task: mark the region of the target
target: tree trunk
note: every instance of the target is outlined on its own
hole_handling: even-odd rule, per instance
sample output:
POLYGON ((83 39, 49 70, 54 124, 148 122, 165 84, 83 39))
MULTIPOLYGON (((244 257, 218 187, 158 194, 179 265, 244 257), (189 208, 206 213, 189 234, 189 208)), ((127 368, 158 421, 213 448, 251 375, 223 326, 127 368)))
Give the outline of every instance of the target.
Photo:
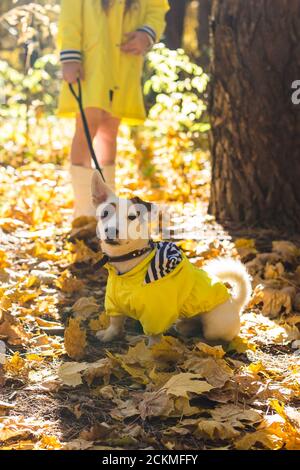
POLYGON ((184 23, 187 4, 187 0, 169 0, 170 9, 166 17, 167 24, 165 34, 166 37, 165 42, 168 48, 173 49, 182 48, 182 43, 184 28, 184 23))
POLYGON ((212 0, 198 0, 199 2, 198 12, 199 26, 197 33, 198 38, 198 42, 200 54, 199 65, 206 71, 208 70, 210 63, 210 29, 209 25, 210 21, 211 7, 212 0))
POLYGON ((293 230, 300 228, 300 107, 292 104, 292 84, 296 79, 300 80, 300 0, 213 0, 213 75, 211 101, 212 131, 212 184, 210 210, 220 222, 231 221, 261 227, 277 227, 293 230))

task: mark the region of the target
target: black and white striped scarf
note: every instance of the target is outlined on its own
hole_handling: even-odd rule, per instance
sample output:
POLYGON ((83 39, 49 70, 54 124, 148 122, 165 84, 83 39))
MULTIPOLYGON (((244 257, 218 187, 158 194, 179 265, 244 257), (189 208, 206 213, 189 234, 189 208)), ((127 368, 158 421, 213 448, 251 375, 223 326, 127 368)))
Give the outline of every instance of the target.
POLYGON ((162 278, 174 270, 178 264, 182 261, 182 254, 180 250, 174 243, 170 242, 157 242, 156 245, 157 250, 155 255, 151 261, 144 282, 147 284, 153 282, 162 278))

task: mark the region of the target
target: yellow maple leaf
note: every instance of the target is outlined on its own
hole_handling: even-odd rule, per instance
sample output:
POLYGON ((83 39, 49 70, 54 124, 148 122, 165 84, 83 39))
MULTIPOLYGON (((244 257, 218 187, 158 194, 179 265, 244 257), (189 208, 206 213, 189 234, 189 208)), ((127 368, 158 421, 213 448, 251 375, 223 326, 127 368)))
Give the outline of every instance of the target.
POLYGON ((30 361, 31 362, 41 362, 45 359, 37 354, 32 354, 28 353, 30 354, 26 354, 26 360, 30 361))
POLYGON ((237 251, 239 255, 242 259, 246 258, 249 254, 257 254, 257 251, 255 247, 255 240, 251 239, 247 239, 241 238, 242 239, 237 239, 235 242, 235 246, 237 251))
POLYGON ((225 354, 225 352, 222 346, 215 346, 213 347, 208 345, 208 344, 200 342, 201 343, 197 343, 196 347, 204 354, 210 356, 212 356, 216 358, 223 358, 225 354))
POLYGON ((251 343, 246 339, 241 337, 242 336, 238 336, 235 338, 229 343, 227 351, 235 351, 239 353, 243 353, 247 351, 247 350, 256 351, 256 347, 255 344, 251 343))
POLYGON ((16 375, 16 376, 20 375, 24 375, 24 373, 27 373, 26 362, 22 357, 21 357, 19 352, 15 352, 13 356, 11 357, 5 362, 4 367, 5 372, 9 373, 12 375, 16 375))
POLYGON ((4 251, 0 250, 0 269, 3 269, 10 266, 10 262, 8 260, 7 255, 4 251))
POLYGON ((46 435, 44 435, 39 441, 36 446, 35 448, 38 449, 54 450, 61 449, 62 447, 62 445, 59 440, 56 436, 46 435))
POLYGON ((19 345, 24 344, 29 340, 30 336, 24 329, 19 321, 9 313, 3 311, 2 316, 0 323, 0 335, 7 338, 8 343, 12 345, 19 345))
POLYGON ((70 318, 68 325, 65 330, 64 341, 66 350, 68 355, 72 358, 77 360, 82 358, 84 356, 85 350, 87 344, 86 339, 86 331, 81 328, 80 321, 76 319, 70 318))
POLYGON ((29 253, 33 256, 39 259, 56 261, 60 258, 59 254, 56 251, 56 247, 54 244, 42 242, 43 241, 36 240, 38 241, 35 241, 34 247, 29 250, 29 253))
POLYGON ((67 243, 66 247, 72 254, 72 259, 73 263, 83 263, 92 262, 92 264, 94 264, 98 262, 103 256, 104 255, 100 252, 96 253, 87 246, 83 240, 77 240, 73 243, 67 243))
POLYGON ((71 274, 68 270, 65 270, 61 275, 55 282, 55 285, 59 288, 64 292, 69 293, 71 293, 79 291, 84 287, 84 283, 80 280, 73 276, 71 274))

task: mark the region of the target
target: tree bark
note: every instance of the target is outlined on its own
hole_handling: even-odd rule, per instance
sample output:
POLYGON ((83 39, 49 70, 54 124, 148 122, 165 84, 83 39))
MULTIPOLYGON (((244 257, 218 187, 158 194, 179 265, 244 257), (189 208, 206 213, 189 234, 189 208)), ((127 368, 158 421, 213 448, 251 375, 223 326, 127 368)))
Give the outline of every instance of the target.
POLYGON ((245 226, 276 227, 298 231, 300 227, 300 107, 292 104, 292 82, 300 78, 300 0, 213 0, 213 75, 211 99, 212 141, 212 183, 210 211, 220 221, 242 222, 245 226))
POLYGON ((173 50, 177 49, 182 47, 183 34, 184 30, 184 23, 187 5, 187 0, 169 0, 170 9, 166 16, 167 26, 166 25, 165 38, 166 36, 165 42, 167 47, 173 50))
POLYGON ((198 13, 199 27, 197 32, 199 49, 200 53, 199 65, 206 71, 208 70, 210 63, 210 26, 209 28, 210 21, 210 17, 212 4, 212 0, 198 0, 199 2, 198 13))

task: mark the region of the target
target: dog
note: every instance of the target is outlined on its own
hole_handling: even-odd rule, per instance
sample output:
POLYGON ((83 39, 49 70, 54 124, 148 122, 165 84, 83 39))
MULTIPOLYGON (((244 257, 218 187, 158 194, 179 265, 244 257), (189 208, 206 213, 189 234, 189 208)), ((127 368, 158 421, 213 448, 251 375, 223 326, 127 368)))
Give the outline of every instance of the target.
POLYGON ((105 301, 106 314, 111 318, 109 328, 97 333, 97 338, 105 343, 113 340, 123 335, 125 318, 130 317, 141 322, 144 332, 149 338, 148 345, 152 345, 159 341, 162 335, 174 324, 180 334, 197 335, 201 323, 204 338, 209 341, 229 342, 240 333, 240 315, 252 296, 251 279, 242 263, 232 259, 218 259, 208 262, 202 270, 193 265, 184 254, 174 243, 166 242, 153 243, 148 235, 149 217, 152 205, 138 198, 124 199, 117 197, 103 181, 99 173, 95 171, 92 180, 92 195, 93 203, 96 208, 97 226, 97 233, 109 273, 105 301), (224 283, 232 283, 236 291, 233 295, 224 283))

